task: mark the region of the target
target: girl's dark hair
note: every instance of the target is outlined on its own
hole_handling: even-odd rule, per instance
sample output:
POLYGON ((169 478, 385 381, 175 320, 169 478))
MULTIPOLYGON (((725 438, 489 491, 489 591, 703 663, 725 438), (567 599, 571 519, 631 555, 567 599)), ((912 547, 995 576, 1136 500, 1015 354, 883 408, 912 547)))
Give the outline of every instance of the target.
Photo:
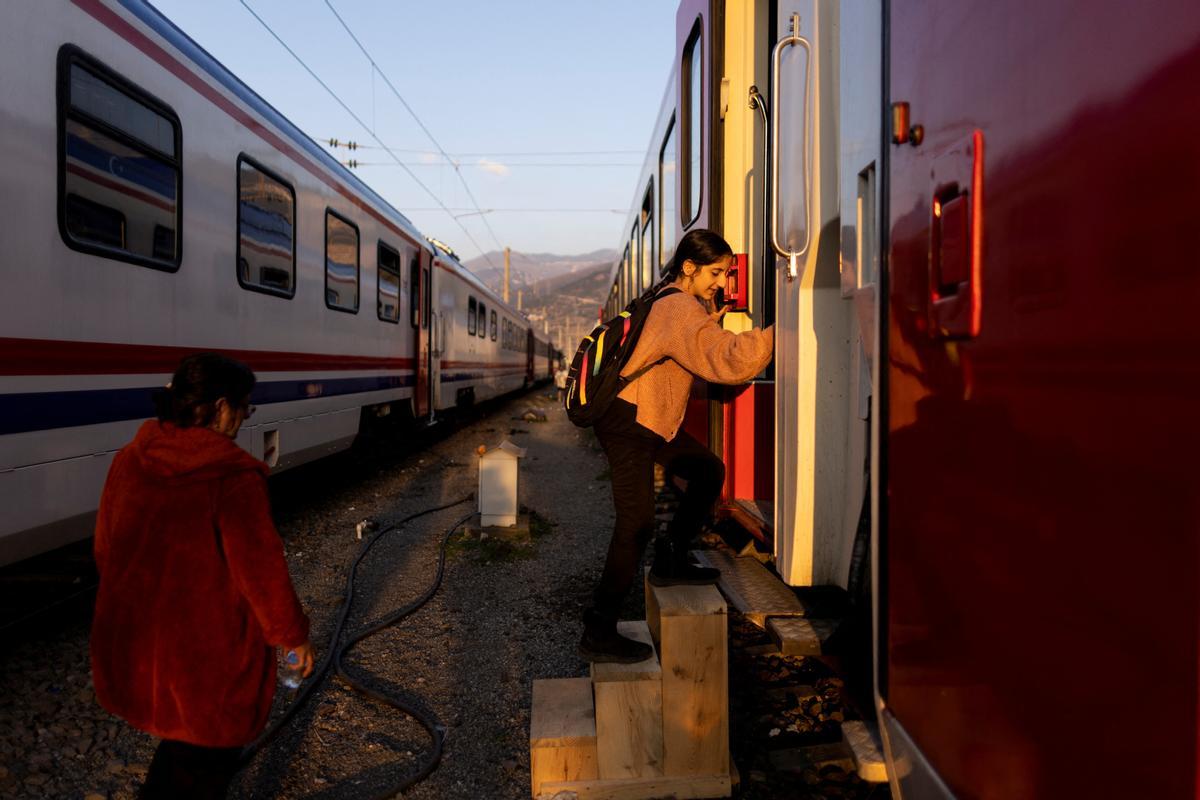
POLYGON ((158 419, 184 428, 193 426, 204 427, 211 423, 216 410, 215 406, 217 399, 224 398, 232 407, 240 404, 248 397, 256 382, 254 372, 242 362, 214 353, 199 353, 187 357, 181 362, 168 386, 156 392, 154 398, 158 419))
POLYGON ((667 265, 665 278, 672 281, 678 278, 682 271, 684 262, 690 260, 698 266, 704 266, 714 263, 723 257, 733 255, 730 245, 719 235, 707 229, 697 228, 688 232, 679 243, 671 260, 667 265))

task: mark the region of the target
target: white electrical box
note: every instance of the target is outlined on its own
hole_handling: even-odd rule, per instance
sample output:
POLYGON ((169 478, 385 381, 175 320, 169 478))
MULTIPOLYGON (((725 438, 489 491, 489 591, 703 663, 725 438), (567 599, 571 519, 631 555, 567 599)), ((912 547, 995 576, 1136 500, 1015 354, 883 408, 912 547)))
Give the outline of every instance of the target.
POLYGON ((525 456, 526 450, 506 440, 498 446, 479 455, 479 479, 478 498, 481 527, 511 527, 516 525, 519 506, 518 501, 518 461, 525 456))

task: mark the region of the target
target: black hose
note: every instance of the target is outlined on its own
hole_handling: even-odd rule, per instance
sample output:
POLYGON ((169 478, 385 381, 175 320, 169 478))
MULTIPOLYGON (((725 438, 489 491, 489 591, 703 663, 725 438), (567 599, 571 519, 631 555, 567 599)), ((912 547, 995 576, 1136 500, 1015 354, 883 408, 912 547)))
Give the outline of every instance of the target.
POLYGON ((444 573, 446 547, 450 537, 473 513, 460 518, 443 534, 438 550, 437 570, 434 580, 421 596, 383 618, 354 631, 343 645, 339 643, 352 606, 356 572, 364 557, 383 536, 398 529, 414 519, 467 502, 473 498, 472 494, 448 504, 420 511, 379 530, 364 544, 348 571, 343 604, 325 655, 306 684, 294 698, 282 716, 264 731, 262 735, 243 750, 240 763, 244 767, 268 743, 273 740, 299 709, 306 703, 332 665, 338 678, 358 693, 394 708, 413 718, 426 729, 432 741, 432 749, 419 766, 418 771, 372 797, 383 799, 401 793, 425 778, 437 767, 443 752, 444 728, 436 717, 401 700, 358 683, 346 673, 342 660, 347 652, 359 642, 399 622, 419 609, 432 598, 440 586, 444 573))

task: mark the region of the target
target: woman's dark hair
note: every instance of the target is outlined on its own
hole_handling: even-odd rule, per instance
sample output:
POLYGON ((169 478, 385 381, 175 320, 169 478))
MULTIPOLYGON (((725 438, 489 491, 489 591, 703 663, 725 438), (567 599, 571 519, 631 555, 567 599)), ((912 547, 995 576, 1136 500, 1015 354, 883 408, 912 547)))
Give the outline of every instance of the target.
POLYGON ((154 398, 158 419, 184 428, 193 426, 204 427, 210 424, 216 411, 215 405, 218 399, 224 398, 230 405, 235 407, 245 401, 254 387, 256 379, 252 370, 242 362, 214 353, 199 353, 187 357, 181 362, 168 386, 156 392, 154 398))
POLYGON ((688 232, 679 243, 671 260, 666 267, 666 278, 673 281, 678 278, 682 271, 684 262, 690 260, 698 266, 710 265, 723 257, 734 255, 730 245, 719 235, 707 229, 697 228, 688 232))

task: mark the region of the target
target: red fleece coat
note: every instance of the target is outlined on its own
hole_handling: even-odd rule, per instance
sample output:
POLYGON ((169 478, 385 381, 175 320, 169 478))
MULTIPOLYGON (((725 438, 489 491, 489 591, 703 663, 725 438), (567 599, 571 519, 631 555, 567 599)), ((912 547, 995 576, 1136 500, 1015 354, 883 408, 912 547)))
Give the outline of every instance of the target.
POLYGON ((101 579, 92 627, 91 654, 95 690, 100 704, 136 727, 157 736, 212 747, 231 747, 250 743, 265 726, 275 689, 276 664, 273 646, 294 647, 307 641, 309 624, 292 587, 281 541, 271 519, 266 484, 267 467, 225 436, 209 430, 148 421, 114 459, 100 500, 94 548, 101 579))

